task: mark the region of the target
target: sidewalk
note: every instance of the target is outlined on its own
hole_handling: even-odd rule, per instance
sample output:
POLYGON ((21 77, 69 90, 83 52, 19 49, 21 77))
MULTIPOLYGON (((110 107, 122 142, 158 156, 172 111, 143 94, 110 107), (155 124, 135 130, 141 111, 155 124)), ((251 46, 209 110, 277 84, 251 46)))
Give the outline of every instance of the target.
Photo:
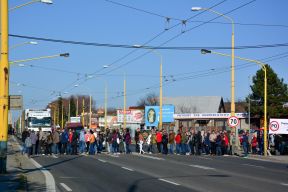
POLYGON ((268 156, 264 157, 266 156, 255 155, 249 154, 247 158, 250 159, 263 161, 274 162, 279 163, 283 163, 288 164, 288 155, 276 155, 268 156))
POLYGON ((17 141, 16 137, 12 136, 9 136, 8 141, 7 167, 7 174, 0 174, 0 192, 13 191, 21 192, 28 191, 46 191, 46 182, 44 174, 42 173, 40 169, 36 168, 27 156, 21 154, 19 143, 17 141))

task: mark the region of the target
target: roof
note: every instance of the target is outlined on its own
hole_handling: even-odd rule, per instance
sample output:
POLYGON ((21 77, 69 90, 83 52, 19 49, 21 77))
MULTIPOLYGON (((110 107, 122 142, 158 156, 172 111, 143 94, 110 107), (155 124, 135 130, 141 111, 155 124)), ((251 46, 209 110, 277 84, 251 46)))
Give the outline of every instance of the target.
POLYGON ((165 97, 163 100, 163 104, 167 104, 166 105, 170 104, 175 106, 175 113, 216 113, 221 112, 220 110, 221 108, 225 111, 223 100, 221 96, 183 96, 179 97, 165 97))

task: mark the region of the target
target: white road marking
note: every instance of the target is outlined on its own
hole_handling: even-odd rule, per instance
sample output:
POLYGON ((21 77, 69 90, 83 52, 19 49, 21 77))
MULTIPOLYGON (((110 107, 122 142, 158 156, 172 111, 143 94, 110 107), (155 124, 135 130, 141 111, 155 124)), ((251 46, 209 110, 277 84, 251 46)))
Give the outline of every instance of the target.
POLYGON ((261 168, 265 168, 265 167, 251 164, 242 164, 242 165, 254 167, 261 168))
POLYGON ((66 185, 67 184, 62 183, 59 184, 67 191, 71 191, 73 190, 66 185))
POLYGON ((118 155, 108 154, 106 154, 106 155, 117 158, 120 157, 118 155))
POLYGON ((288 186, 288 183, 281 183, 281 185, 286 186, 288 186))
POLYGON ((101 159, 98 159, 98 161, 105 163, 106 163, 106 161, 101 159))
POLYGON ((199 157, 197 158, 209 160, 214 160, 212 158, 204 157, 199 157))
POLYGON ((60 177, 58 178, 67 179, 76 179, 80 177, 60 177))
POLYGON ((156 160, 164 160, 166 159, 162 158, 151 156, 140 154, 136 153, 132 153, 133 155, 142 157, 147 158, 153 159, 156 160))
POLYGON ((169 183, 174 185, 179 186, 180 184, 173 182, 168 180, 162 179, 159 178, 158 180, 169 183))
MULTIPOLYGON (((46 183, 46 191, 51 192, 56 192, 55 181, 53 176, 49 171, 42 167, 42 165, 41 165, 34 160, 35 159, 30 158, 29 160, 30 160, 32 164, 36 167, 44 174, 46 183)), ((22 149, 22 148, 19 144, 18 142, 18 147, 21 151, 22 149)), ((17 141, 13 135, 13 140, 17 142, 17 141)))
POLYGON ((52 157, 57 159, 58 157, 54 154, 52 154, 52 157))
POLYGON ((133 171, 135 170, 125 167, 120 167, 122 168, 129 171, 133 171))
POLYGON ((198 165, 189 165, 189 166, 202 169, 207 170, 215 170, 215 168, 209 167, 198 165))

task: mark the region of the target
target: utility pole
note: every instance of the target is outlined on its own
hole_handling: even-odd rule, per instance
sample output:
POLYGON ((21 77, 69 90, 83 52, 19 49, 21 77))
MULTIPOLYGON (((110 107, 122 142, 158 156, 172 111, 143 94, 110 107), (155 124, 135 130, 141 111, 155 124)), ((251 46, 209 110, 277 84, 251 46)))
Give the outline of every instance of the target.
POLYGON ((82 103, 82 124, 84 128, 85 124, 84 119, 85 121, 84 117, 84 114, 85 110, 84 112, 85 106, 85 99, 83 96, 82 103))
POLYGON ((126 112, 126 74, 124 77, 124 99, 123 114, 123 129, 126 130, 127 119, 126 112))
POLYGON ((7 163, 7 150, 8 130, 8 110, 9 88, 9 72, 8 49, 8 43, 9 45, 8 38, 8 0, 1 0, 0 8, 1 10, 1 52, 0 75, 0 173, 6 173, 7 171, 6 165, 7 163))

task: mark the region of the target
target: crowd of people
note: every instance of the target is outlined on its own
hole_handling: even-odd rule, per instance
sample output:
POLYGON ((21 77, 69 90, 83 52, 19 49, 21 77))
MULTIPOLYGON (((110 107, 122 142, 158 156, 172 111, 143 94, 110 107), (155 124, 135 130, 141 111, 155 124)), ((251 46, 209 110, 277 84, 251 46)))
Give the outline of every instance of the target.
POLYGON ((148 153, 150 154, 155 153, 185 155, 200 155, 204 154, 209 155, 232 155, 239 154, 239 148, 241 147, 245 157, 250 153, 263 155, 264 146, 264 142, 262 134, 253 134, 249 136, 249 133, 245 132, 239 134, 239 139, 237 140, 234 132, 220 131, 215 130, 209 131, 190 129, 184 128, 180 129, 175 133, 173 129, 168 131, 164 130, 153 129, 148 131, 140 131, 139 127, 135 132, 134 137, 131 136, 129 129, 121 130, 118 129, 102 131, 98 129, 83 129, 79 132, 74 129, 56 129, 51 132, 43 132, 40 127, 38 131, 24 130, 22 133, 23 148, 22 153, 27 153, 29 157, 32 155, 53 155, 51 154, 75 155, 79 154, 86 155, 93 155, 104 151, 113 154, 125 153, 127 154, 131 153, 131 144, 134 144, 136 152, 140 154, 148 153))

